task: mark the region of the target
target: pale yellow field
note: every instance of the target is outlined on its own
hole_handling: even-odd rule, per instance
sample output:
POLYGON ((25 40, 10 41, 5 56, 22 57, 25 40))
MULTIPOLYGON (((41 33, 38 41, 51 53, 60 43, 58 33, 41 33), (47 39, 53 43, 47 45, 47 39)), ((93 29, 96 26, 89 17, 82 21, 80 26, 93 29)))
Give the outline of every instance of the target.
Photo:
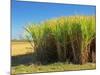
POLYGON ((12 42, 12 46, 11 49, 12 47, 11 52, 12 56, 20 55, 27 54, 33 52, 33 50, 29 42, 12 42))

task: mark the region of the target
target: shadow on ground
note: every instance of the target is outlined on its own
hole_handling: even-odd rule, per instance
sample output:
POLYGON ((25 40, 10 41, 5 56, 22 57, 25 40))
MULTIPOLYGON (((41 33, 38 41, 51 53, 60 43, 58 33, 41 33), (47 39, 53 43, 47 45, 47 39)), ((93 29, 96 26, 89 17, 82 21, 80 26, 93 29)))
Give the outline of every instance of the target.
MULTIPOLYGON (((48 61, 44 60, 41 62, 37 61, 36 57, 34 56, 37 54, 33 53, 29 53, 27 54, 14 56, 11 56, 11 66, 25 65, 29 65, 33 64, 42 65, 40 64, 45 65, 51 64, 57 62, 56 58, 55 61, 50 61, 48 58, 48 61)), ((40 56, 39 58, 41 58, 40 56)), ((50 59, 51 59, 51 58, 50 57, 50 59)))
POLYGON ((23 64, 28 65, 34 63, 33 59, 34 57, 34 53, 30 53, 28 54, 15 56, 11 56, 11 66, 17 66, 23 64))

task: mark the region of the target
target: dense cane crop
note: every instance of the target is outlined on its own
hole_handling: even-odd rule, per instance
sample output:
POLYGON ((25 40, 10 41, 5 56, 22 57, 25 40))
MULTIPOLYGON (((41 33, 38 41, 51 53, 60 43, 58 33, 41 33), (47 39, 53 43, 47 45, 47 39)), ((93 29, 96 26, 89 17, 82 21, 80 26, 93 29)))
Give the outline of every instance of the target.
POLYGON ((68 16, 66 17, 62 17, 53 19, 46 21, 40 24, 31 24, 26 26, 25 29, 27 31, 26 35, 28 39, 33 46, 34 43, 33 49, 34 47, 34 52, 36 55, 36 60, 42 62, 40 63, 47 62, 52 62, 56 61, 67 62, 65 61, 71 62, 77 64, 83 64, 89 62, 95 62, 95 58, 93 58, 95 55, 95 45, 96 33, 96 29, 95 16, 68 16))

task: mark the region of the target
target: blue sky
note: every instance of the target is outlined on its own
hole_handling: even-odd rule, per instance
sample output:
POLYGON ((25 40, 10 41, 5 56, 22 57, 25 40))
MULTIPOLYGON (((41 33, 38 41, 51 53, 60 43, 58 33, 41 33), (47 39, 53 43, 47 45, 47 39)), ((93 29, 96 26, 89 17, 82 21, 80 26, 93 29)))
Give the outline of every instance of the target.
POLYGON ((95 6, 78 5, 64 4, 49 3, 45 3, 31 2, 26 2, 20 1, 22 2, 18 1, 12 0, 12 17, 11 15, 12 19, 12 39, 17 39, 22 37, 23 35, 25 25, 27 25, 29 23, 39 23, 48 19, 50 19, 63 16, 78 15, 95 15, 96 11, 95 13, 95 6))

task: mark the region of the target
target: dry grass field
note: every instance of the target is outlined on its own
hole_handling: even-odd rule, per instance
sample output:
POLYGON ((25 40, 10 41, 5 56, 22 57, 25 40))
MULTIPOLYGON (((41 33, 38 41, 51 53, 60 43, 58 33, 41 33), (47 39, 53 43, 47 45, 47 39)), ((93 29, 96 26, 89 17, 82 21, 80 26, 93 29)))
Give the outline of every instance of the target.
POLYGON ((12 56, 14 56, 22 55, 26 54, 34 52, 33 51, 33 50, 29 42, 21 42, 17 41, 19 42, 12 42, 12 48, 11 46, 12 50, 11 49, 12 56))

